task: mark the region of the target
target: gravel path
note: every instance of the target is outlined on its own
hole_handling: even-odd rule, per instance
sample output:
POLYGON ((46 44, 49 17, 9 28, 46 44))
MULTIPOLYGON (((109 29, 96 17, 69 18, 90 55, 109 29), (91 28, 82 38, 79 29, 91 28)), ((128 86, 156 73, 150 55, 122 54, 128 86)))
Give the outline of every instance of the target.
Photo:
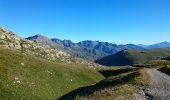
POLYGON ((167 75, 161 72, 156 70, 157 69, 148 69, 148 73, 150 77, 150 84, 149 88, 144 90, 146 96, 148 96, 148 100, 170 100, 170 76, 167 75))

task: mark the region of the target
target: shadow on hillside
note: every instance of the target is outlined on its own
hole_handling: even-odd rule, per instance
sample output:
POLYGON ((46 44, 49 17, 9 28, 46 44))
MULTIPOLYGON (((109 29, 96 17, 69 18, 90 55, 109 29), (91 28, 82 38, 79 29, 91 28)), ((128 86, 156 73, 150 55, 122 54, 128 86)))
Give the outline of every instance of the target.
POLYGON ((136 77, 140 75, 139 72, 135 71, 136 72, 133 72, 125 76, 122 76, 115 78, 112 79, 112 78, 105 79, 94 85, 90 86, 82 87, 75 90, 55 100, 74 100, 77 98, 75 97, 80 97, 87 96, 95 92, 96 91, 103 90, 101 89, 112 87, 118 85, 123 84, 132 80, 136 77))
POLYGON ((158 70, 168 75, 170 75, 170 68, 166 67, 161 67, 163 68, 159 68, 158 70))
POLYGON ((126 69, 122 69, 110 70, 100 70, 99 73, 100 73, 106 78, 111 77, 109 76, 114 76, 124 73, 135 70, 137 69, 127 68, 126 69))

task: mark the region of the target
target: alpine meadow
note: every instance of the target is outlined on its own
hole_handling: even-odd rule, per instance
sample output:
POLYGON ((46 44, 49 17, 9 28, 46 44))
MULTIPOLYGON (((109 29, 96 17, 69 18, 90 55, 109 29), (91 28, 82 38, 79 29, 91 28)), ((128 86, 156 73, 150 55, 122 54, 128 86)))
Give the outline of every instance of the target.
POLYGON ((0 85, 0 100, 170 100, 170 32, 170 0, 0 0, 0 85))

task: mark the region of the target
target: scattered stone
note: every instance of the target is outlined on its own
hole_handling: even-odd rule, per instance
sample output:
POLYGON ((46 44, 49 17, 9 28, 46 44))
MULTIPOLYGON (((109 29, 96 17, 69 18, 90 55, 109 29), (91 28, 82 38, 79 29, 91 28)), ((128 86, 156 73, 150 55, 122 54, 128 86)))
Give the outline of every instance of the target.
POLYGON ((13 79, 17 80, 20 78, 16 77, 13 79))
POLYGON ((23 66, 26 64, 22 63, 20 64, 23 66))
POLYGON ((20 83, 22 82, 18 80, 17 82, 16 80, 16 83, 20 83))
POLYGON ((46 72, 52 75, 53 73, 47 70, 46 72))

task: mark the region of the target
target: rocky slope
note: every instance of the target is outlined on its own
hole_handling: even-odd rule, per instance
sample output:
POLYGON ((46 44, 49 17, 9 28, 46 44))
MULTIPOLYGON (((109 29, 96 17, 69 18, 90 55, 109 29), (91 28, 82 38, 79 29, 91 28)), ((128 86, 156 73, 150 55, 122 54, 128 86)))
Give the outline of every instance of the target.
POLYGON ((23 53, 37 56, 50 60, 57 60, 64 61, 69 60, 70 56, 69 54, 64 52, 60 50, 48 48, 49 47, 44 46, 34 43, 31 41, 29 41, 18 36, 14 33, 1 27, 0 30, 0 46, 3 47, 10 49, 14 49, 19 50, 23 53))

